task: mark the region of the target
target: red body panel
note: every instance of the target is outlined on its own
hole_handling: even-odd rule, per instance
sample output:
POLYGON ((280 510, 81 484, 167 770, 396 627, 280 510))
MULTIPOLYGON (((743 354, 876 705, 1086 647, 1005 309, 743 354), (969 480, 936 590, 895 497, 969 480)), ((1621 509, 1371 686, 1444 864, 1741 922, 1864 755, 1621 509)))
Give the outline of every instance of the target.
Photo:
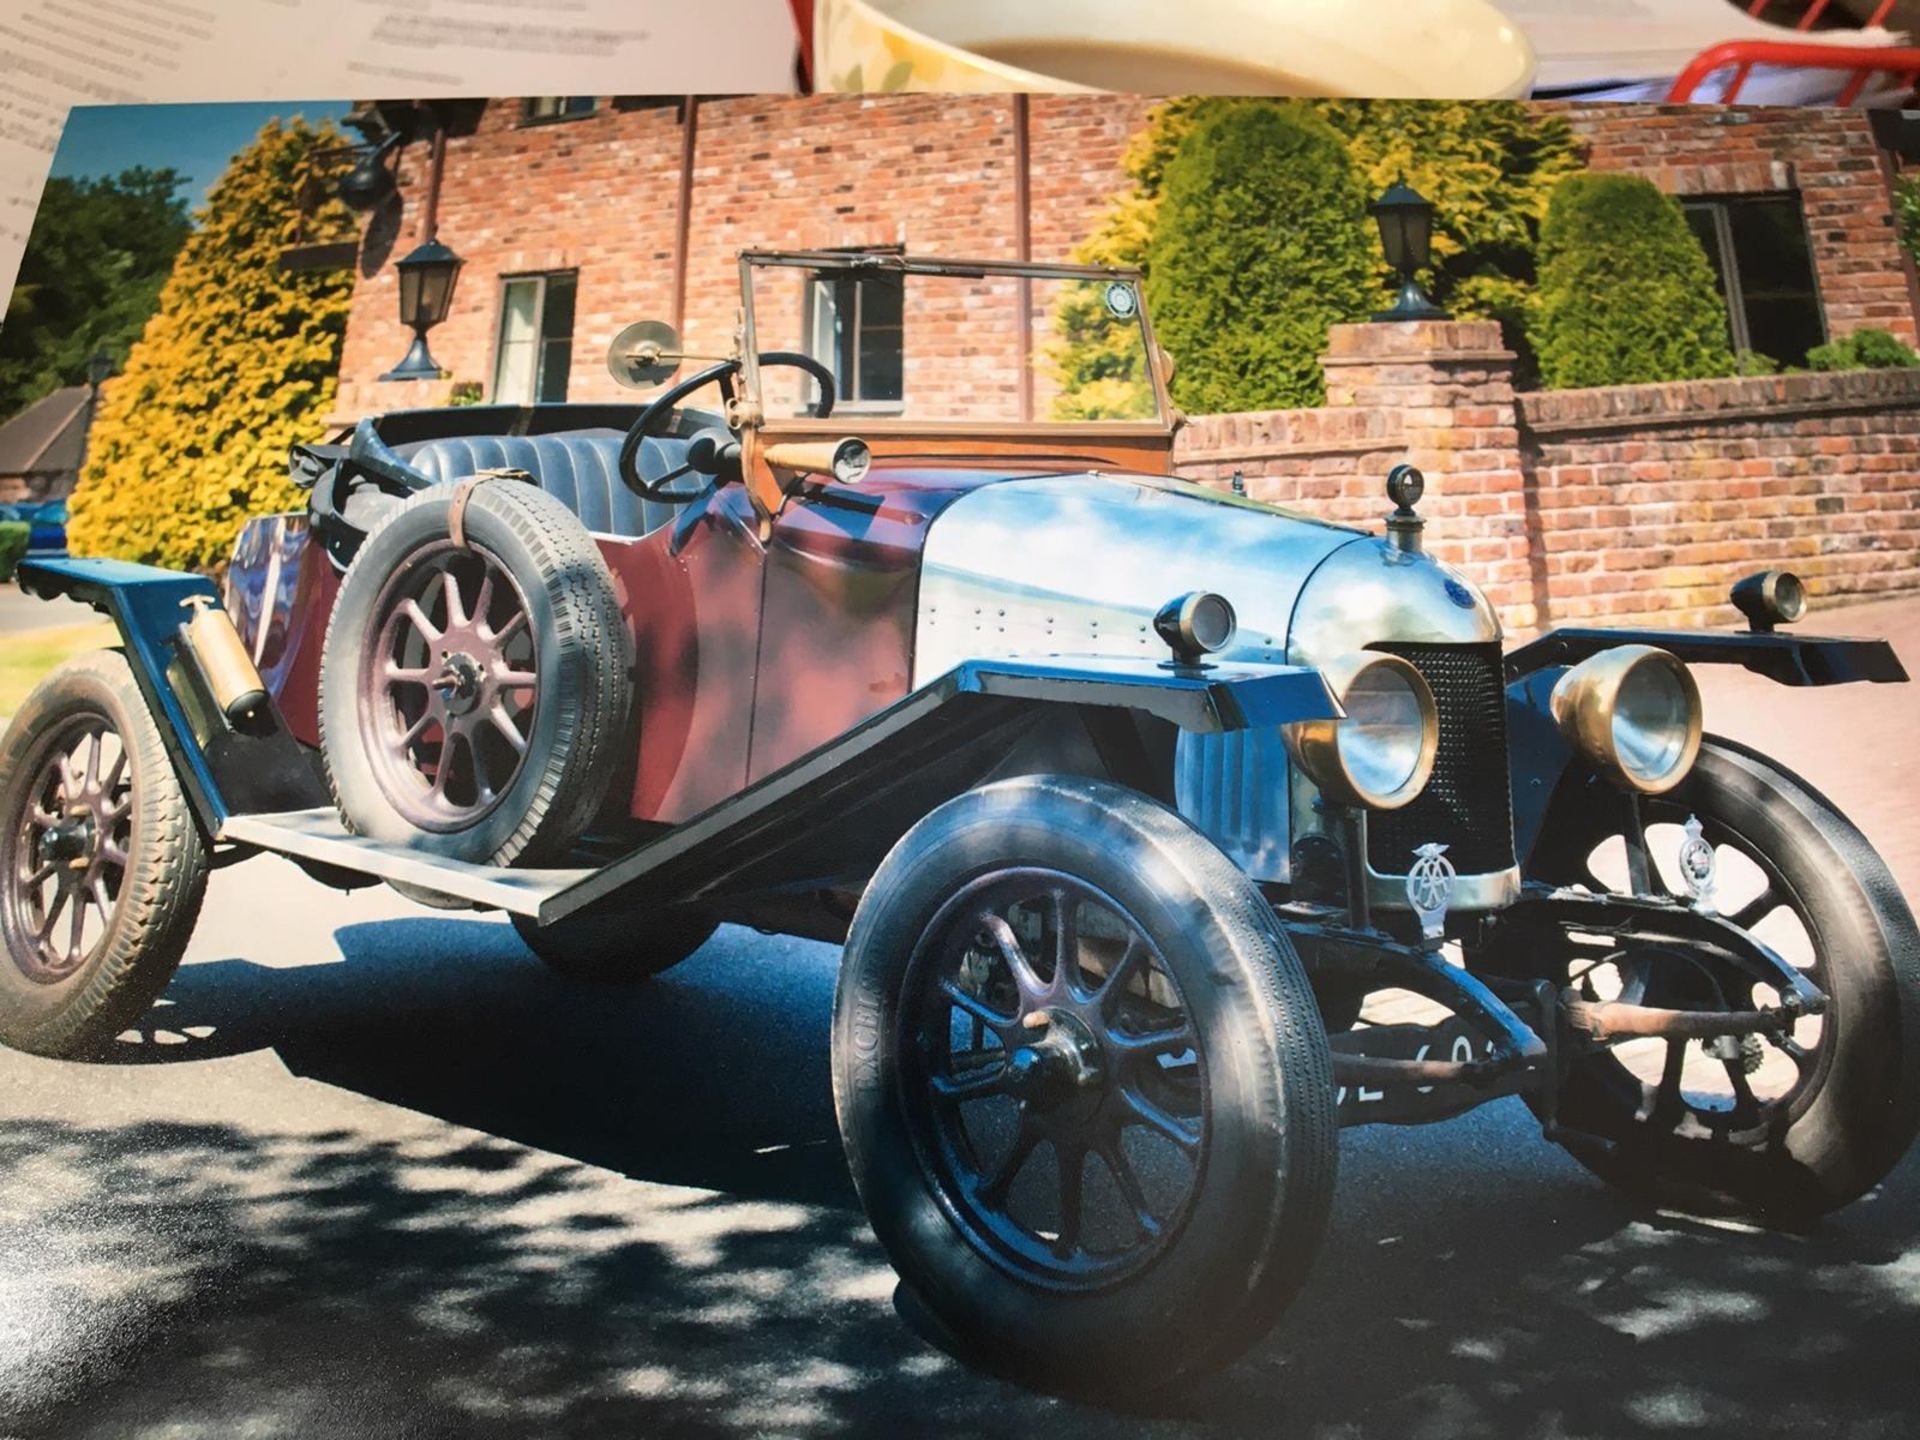
POLYGON ((325 634, 341 579, 320 544, 308 543, 301 554, 299 578, 291 620, 287 628, 289 650, 274 694, 291 734, 302 743, 315 747, 320 746, 318 699, 320 664, 325 634))
MULTIPOLYGON (((810 485, 787 503, 763 546, 747 491, 741 485, 725 485, 693 514, 637 540, 599 538, 635 639, 636 758, 630 812, 635 819, 673 823, 689 819, 902 697, 910 686, 921 554, 932 518, 966 491, 1008 477, 1004 470, 878 467, 860 486, 810 485)), ((322 645, 340 580, 321 546, 308 545, 287 641, 292 652, 275 695, 291 732, 305 744, 319 745, 317 698, 322 645)))
POLYGON ((978 472, 955 470, 878 470, 860 486, 810 486, 807 498, 790 501, 776 522, 767 562, 749 777, 754 781, 825 743, 906 694, 910 688, 921 556, 929 525, 942 508, 983 481, 978 472))

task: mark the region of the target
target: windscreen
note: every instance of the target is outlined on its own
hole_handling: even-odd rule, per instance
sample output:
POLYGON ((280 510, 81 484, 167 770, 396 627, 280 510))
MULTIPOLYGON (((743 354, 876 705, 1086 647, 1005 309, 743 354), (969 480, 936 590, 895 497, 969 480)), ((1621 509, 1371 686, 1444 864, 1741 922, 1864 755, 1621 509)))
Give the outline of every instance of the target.
MULTIPOLYGON (((859 263, 753 262, 748 269, 756 350, 797 353, 818 362, 832 375, 837 393, 834 416, 892 417, 912 424, 1055 422, 1157 422, 1160 417, 1137 283, 1130 277, 989 273, 930 273, 878 259, 859 263)), ((818 384, 797 367, 774 363, 760 366, 761 398, 769 421, 817 414, 818 384)))

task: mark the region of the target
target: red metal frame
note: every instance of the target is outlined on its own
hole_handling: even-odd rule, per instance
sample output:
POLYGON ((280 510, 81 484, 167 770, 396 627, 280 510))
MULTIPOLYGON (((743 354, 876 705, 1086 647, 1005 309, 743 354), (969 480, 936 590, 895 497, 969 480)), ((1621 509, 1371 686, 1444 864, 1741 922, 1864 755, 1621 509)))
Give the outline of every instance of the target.
POLYGON ((1701 85, 1717 72, 1733 67, 1737 71, 1721 101, 1731 104, 1755 65, 1850 71, 1854 72, 1838 96, 1838 105, 1852 105, 1875 75, 1902 76, 1910 82, 1920 82, 1920 47, 1835 46, 1773 41, 1740 41, 1714 46, 1695 57, 1675 79, 1666 98, 1669 103, 1690 103, 1701 85))

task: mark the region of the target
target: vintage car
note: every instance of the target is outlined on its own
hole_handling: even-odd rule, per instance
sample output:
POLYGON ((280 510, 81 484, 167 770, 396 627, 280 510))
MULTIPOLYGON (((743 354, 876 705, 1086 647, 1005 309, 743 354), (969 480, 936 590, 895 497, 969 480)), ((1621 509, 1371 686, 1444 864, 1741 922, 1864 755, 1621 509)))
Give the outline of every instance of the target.
POLYGON ((1907 678, 1884 643, 1793 634, 1805 591, 1780 571, 1735 586, 1746 632, 1558 629, 1511 649, 1483 592, 1423 549, 1419 474, 1396 468, 1383 533, 1339 527, 1169 474, 1177 416, 1134 275, 1105 268, 754 252, 742 257, 739 333, 704 357, 656 322, 622 332, 608 363, 644 404, 424 409, 374 418, 291 457, 311 507, 247 525, 221 595, 202 577, 95 559, 29 562, 26 587, 88 600, 117 619, 125 644, 54 672, 16 715, 0 749, 0 1040, 47 1056, 95 1055, 162 992, 214 868, 271 850, 338 888, 384 882, 430 903, 505 911, 538 957, 577 982, 637 981, 676 964, 726 920, 845 944, 831 1040, 835 1103, 852 1177, 916 1314, 969 1360, 1028 1382, 1107 1398, 1167 1389, 1228 1360, 1264 1331, 1302 1281, 1330 1214, 1340 1126, 1429 1121, 1519 1094, 1552 1138, 1607 1182, 1659 1204, 1798 1222, 1861 1197, 1902 1157, 1920 1124, 1920 935, 1887 870, 1857 830, 1809 785, 1751 748, 1707 735, 1690 664, 1739 664, 1790 686, 1907 678))

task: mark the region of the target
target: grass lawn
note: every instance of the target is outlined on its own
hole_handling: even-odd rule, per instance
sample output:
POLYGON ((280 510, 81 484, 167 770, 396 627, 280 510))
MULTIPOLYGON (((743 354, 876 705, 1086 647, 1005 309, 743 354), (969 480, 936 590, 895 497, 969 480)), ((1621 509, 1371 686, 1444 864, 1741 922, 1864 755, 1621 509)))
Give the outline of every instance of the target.
POLYGON ((11 716, 46 673, 71 656, 90 650, 118 644, 118 631, 110 620, 32 630, 0 636, 0 717, 11 716))

